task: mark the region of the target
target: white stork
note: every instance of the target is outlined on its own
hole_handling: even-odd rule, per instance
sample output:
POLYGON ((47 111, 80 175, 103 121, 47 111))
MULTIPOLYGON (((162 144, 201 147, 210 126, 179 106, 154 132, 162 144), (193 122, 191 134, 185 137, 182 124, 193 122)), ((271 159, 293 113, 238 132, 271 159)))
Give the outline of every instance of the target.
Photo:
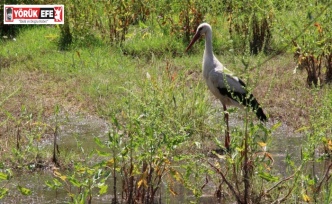
POLYGON ((224 112, 224 117, 226 125, 225 138, 225 146, 228 151, 230 147, 230 141, 228 119, 228 115, 226 106, 231 105, 239 107, 251 107, 256 114, 259 120, 264 122, 267 121, 267 118, 259 104, 252 94, 249 95, 245 88, 245 83, 237 77, 233 76, 231 72, 223 66, 213 54, 212 43, 212 29, 210 25, 206 23, 201 23, 198 27, 196 32, 194 36, 186 50, 187 52, 195 42, 203 35, 205 35, 205 48, 203 58, 203 76, 206 82, 208 87, 215 97, 219 99, 223 106, 224 112))

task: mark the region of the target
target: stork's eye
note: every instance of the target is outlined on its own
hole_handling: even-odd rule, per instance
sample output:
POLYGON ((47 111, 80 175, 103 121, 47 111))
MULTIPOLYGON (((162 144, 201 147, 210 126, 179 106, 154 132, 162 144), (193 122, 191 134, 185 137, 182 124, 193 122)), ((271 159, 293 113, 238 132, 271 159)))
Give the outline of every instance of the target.
POLYGON ((200 27, 198 30, 199 32, 202 31, 203 27, 200 27))

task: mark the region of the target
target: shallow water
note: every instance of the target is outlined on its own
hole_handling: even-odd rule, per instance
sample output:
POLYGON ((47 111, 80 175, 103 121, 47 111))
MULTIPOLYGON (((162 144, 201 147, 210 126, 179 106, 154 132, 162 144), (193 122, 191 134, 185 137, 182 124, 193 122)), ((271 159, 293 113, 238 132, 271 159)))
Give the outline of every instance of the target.
MULTIPOLYGON (((10 188, 9 193, 0 203, 67 203, 69 197, 65 190, 52 190, 46 186, 45 181, 54 179, 51 170, 39 171, 38 170, 31 173, 23 173, 16 172, 10 182, 6 187, 10 188), (23 196, 15 189, 18 184, 24 187, 28 188, 32 191, 32 195, 28 196, 23 196)), ((60 125, 58 143, 60 148, 66 148, 67 150, 88 152, 97 147, 94 141, 94 137, 105 138, 110 127, 105 121, 99 118, 90 116, 67 116, 58 121, 60 125)), ((286 167, 285 157, 288 154, 292 156, 292 160, 301 160, 301 144, 304 138, 301 134, 293 132, 289 127, 282 125, 273 133, 272 140, 272 146, 266 150, 273 156, 274 160, 273 168, 284 177, 289 176, 286 167)), ((187 203, 196 200, 188 190, 181 186, 177 186, 176 189, 178 196, 171 196, 165 193, 162 198, 162 203, 187 203)), ((204 191, 213 193, 203 195, 198 201, 200 203, 216 203, 216 199, 213 195, 215 187, 208 184, 204 191)), ((108 194, 99 197, 94 195, 92 203, 109 203, 112 198, 111 187, 109 187, 108 194)), ((43 145, 52 149, 52 141, 45 141, 43 145)), ((323 167, 316 166, 317 172, 315 173, 321 174, 323 167)), ((231 126, 237 125, 235 121, 231 121, 231 126)), ((166 188, 164 185, 161 191, 164 192, 166 188)), ((54 118, 50 121, 54 121, 54 118)))

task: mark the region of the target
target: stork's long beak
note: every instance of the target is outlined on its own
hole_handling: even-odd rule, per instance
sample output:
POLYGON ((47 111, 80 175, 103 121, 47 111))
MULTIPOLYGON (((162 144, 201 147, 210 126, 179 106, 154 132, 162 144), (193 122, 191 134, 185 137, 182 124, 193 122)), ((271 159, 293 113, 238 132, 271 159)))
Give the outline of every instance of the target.
POLYGON ((190 43, 186 49, 186 53, 192 46, 200 37, 201 36, 199 32, 197 32, 192 39, 190 43))

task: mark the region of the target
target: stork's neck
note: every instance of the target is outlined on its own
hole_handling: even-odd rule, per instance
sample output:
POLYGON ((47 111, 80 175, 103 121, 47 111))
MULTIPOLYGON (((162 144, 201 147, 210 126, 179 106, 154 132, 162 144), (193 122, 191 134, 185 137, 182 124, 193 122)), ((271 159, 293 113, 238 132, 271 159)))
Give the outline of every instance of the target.
POLYGON ((203 76, 206 80, 208 79, 208 75, 211 70, 215 67, 214 62, 214 58, 212 44, 212 32, 210 29, 210 31, 206 33, 205 40, 205 47, 203 59, 203 76))
POLYGON ((205 45, 204 58, 207 60, 213 60, 213 55, 212 40, 212 32, 211 30, 207 32, 205 38, 205 45))

